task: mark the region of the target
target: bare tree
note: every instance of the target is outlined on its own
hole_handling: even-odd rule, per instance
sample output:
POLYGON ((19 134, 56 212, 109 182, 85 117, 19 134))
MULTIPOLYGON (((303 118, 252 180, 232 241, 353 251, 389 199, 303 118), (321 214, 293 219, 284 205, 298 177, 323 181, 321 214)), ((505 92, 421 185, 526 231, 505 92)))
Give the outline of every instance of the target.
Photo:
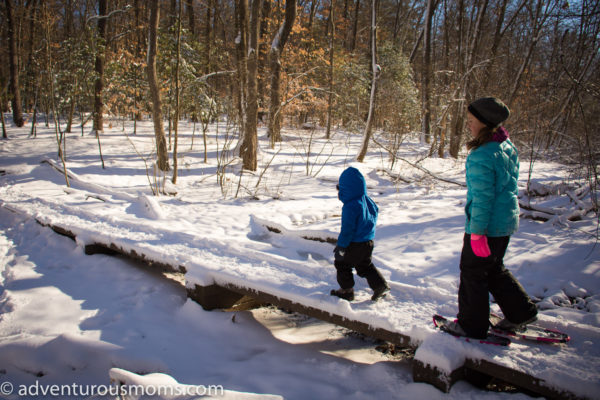
POLYGON ((17 127, 22 127, 24 124, 19 83, 18 58, 15 15, 14 5, 12 0, 5 0, 8 27, 9 47, 10 84, 10 88, 12 97, 11 100, 13 112, 13 121, 17 127))
POLYGON ((243 155, 246 129, 247 98, 248 62, 248 53, 247 49, 248 43, 247 37, 249 28, 248 7, 248 0, 236 0, 235 18, 237 31, 236 44, 236 55, 238 82, 238 92, 237 101, 241 140, 240 155, 243 155))
POLYGON ((271 90, 269 116, 268 131, 272 148, 275 142, 281 141, 280 127, 281 123, 281 100, 280 87, 281 63, 280 58, 291 31, 296 15, 296 0, 286 0, 285 17, 284 22, 278 31, 273 40, 270 51, 271 77, 271 90))
POLYGON ((96 77, 94 93, 94 113, 93 128, 97 136, 99 132, 103 132, 103 110, 104 106, 102 97, 104 73, 104 65, 106 49, 107 0, 98 0, 99 14, 97 23, 98 35, 98 41, 97 45, 95 67, 96 77))
POLYGON ((527 51, 516 76, 513 83, 507 102, 509 108, 512 106, 517 92, 521 84, 523 77, 532 57, 535 48, 540 39, 546 22, 549 16, 553 13, 556 6, 556 2, 551 0, 548 4, 544 4, 546 0, 538 0, 534 11, 530 11, 530 14, 532 29, 530 36, 531 40, 527 48, 527 51))
POLYGON ((431 45, 432 23, 433 17, 435 10, 435 0, 428 0, 425 20, 424 35, 423 58, 422 87, 421 86, 422 102, 422 134, 424 135, 424 139, 428 142, 430 141, 431 121, 430 87, 431 75, 432 75, 431 56, 431 45))
POLYGON ((320 0, 312 0, 311 3, 309 18, 308 24, 307 28, 311 35, 313 34, 313 27, 316 14, 319 4, 320 0))
POLYGON ((483 88, 486 93, 490 83, 491 77, 491 64, 494 63, 500 42, 503 35, 503 31, 502 27, 504 23, 507 5, 509 0, 502 0, 500 8, 496 13, 497 17, 497 21, 495 31, 492 42, 492 45, 489 53, 492 63, 486 68, 485 75, 483 83, 483 88))
POLYGON ((205 56, 206 62, 205 73, 209 73, 211 69, 211 61, 212 41, 213 31, 211 17, 212 19, 212 13, 214 5, 214 0, 209 0, 206 9, 205 34, 205 56))
POLYGON ((185 0, 186 10, 188 17, 188 24, 190 33, 192 37, 194 37, 196 32, 195 31, 195 16, 193 4, 193 0, 185 0))
POLYGON ((29 84, 35 81, 35 76, 36 74, 34 66, 34 50, 36 39, 37 26, 36 22, 38 19, 38 0, 32 0, 27 3, 27 18, 29 21, 29 37, 27 41, 26 84, 24 87, 25 91, 24 95, 25 99, 24 104, 27 111, 33 110, 32 124, 35 124, 36 110, 35 110, 37 99, 38 85, 29 84))
POLYGON ((258 54, 260 18, 263 0, 253 0, 251 8, 248 56, 248 80, 246 118, 244 138, 241 149, 241 153, 244 169, 256 171, 257 167, 257 152, 258 140, 257 136, 258 96, 257 73, 258 67, 258 54))
MULTIPOLYGON (((74 13, 72 0, 68 0, 65 6, 64 39, 69 41, 69 38, 73 37, 74 31, 74 13)), ((69 95, 69 103, 67 119, 67 125, 65 129, 65 133, 72 133, 72 125, 75 109, 75 94, 76 90, 74 88, 69 95)), ((73 55, 69 51, 68 58, 68 64, 72 64, 73 55)))
POLYGON ((149 32, 148 40, 147 73, 152 102, 152 112, 157 150, 157 163, 158 169, 164 172, 170 169, 168 158, 167 147, 162 118, 162 106, 156 68, 157 48, 157 34, 159 22, 159 0, 150 0, 150 7, 149 32))
POLYGON ((371 86, 371 90, 368 115, 362 147, 357 157, 357 161, 363 162, 367 152, 369 143, 372 135, 372 131, 377 89, 377 82, 380 72, 380 68, 377 62, 377 38, 376 34, 377 30, 376 19, 376 4, 377 0, 371 0, 371 71, 372 75, 371 86))
MULTIPOLYGON (((4 89, 0 84, 0 119, 2 126, 2 137, 3 139, 7 139, 8 137, 6 129, 6 125, 4 115, 3 105, 4 101, 4 89)), ((1 77, 0 79, 0 83, 1 83, 3 79, 1 77)))
MULTIPOLYGON (((455 159, 458 155, 462 138, 464 125, 464 109, 467 92, 468 80, 474 69, 474 62, 477 45, 482 29, 483 24, 482 22, 487 8, 488 0, 478 0, 478 10, 474 29, 472 30, 472 34, 468 39, 469 46, 464 49, 464 56, 459 49, 458 66, 457 71, 459 72, 457 77, 458 81, 459 94, 455 102, 454 113, 454 117, 452 125, 452 133, 450 143, 450 153, 455 159)), ((460 14, 459 31, 462 32, 463 28, 463 22, 462 22, 464 10, 462 7, 464 6, 463 0, 460 0, 460 14)))
POLYGON ((172 183, 176 185, 178 174, 178 129, 180 114, 180 72, 181 50, 181 29, 182 7, 182 3, 180 0, 178 12, 176 47, 176 58, 175 81, 175 106, 174 129, 173 165, 173 172, 172 183))
MULTIPOLYGON (((58 155, 61 160, 63 167, 63 172, 67 187, 70 187, 65 158, 65 152, 61 147, 61 139, 63 144, 67 141, 61 132, 59 137, 59 124, 57 120, 57 114, 55 97, 54 75, 53 62, 51 54, 50 38, 51 24, 51 19, 47 17, 48 18, 44 18, 44 34, 45 50, 47 62, 47 74, 49 83, 50 95, 50 102, 51 104, 54 123, 55 138, 57 143, 58 151, 58 155)), ((48 9, 47 4, 43 4, 43 10, 45 15, 48 16, 48 9)))
POLYGON ((360 0, 356 0, 355 11, 353 21, 351 37, 349 47, 350 52, 354 52, 354 51, 356 47, 358 28, 358 23, 360 7, 360 0))
POLYGON ((329 93, 328 100, 327 117, 326 138, 330 140, 331 132, 332 116, 333 106, 334 84, 334 42, 335 32, 334 9, 334 2, 335 1, 331 0, 329 14, 328 18, 329 38, 329 93))

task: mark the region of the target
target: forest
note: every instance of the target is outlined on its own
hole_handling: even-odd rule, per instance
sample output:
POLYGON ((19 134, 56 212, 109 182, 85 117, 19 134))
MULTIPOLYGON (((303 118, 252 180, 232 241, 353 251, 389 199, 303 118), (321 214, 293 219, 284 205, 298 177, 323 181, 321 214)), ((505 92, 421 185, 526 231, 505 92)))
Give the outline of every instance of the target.
MULTIPOLYGON (((5 390, 25 386, 130 384, 221 385, 232 393, 249 393, 249 399, 505 399, 541 395, 550 398, 598 398, 600 394, 600 178, 600 0, 0 0, 0 388, 5 390), (466 109, 473 100, 489 96, 499 97, 512 111, 504 124, 519 152, 519 230, 511 236, 505 264, 537 306, 540 327, 568 333, 569 344, 536 343, 514 336, 510 348, 458 339, 433 327, 432 315, 457 316, 468 195, 465 160, 469 138, 466 109), (330 295, 338 286, 334 252, 341 229, 343 203, 335 186, 349 165, 360 170, 379 214, 372 260, 390 285, 390 294, 374 303, 367 279, 356 279, 354 303, 330 295), (487 364, 492 392, 460 383, 444 394, 415 380, 414 365, 429 365, 440 382, 487 364), (201 307, 202 298, 219 297, 221 291, 248 295, 243 308, 266 302, 273 305, 248 311, 208 312, 201 307)), ((494 314, 503 311, 495 300, 489 303, 494 314)))
POLYGON ((506 125, 524 157, 543 157, 572 165, 595 189, 600 144, 596 130, 600 123, 600 2, 593 0, 291 0, 161 0, 4 0, 0 9, 0 85, 3 137, 10 123, 20 127, 31 123, 31 137, 36 137, 36 122, 54 127, 60 154, 63 135, 80 127, 82 135, 91 129, 100 143, 104 126, 115 121, 152 119, 155 127, 157 167, 177 174, 177 123, 184 118, 204 125, 224 116, 236 126, 239 155, 245 170, 257 170, 257 127, 265 125, 271 146, 282 140, 281 126, 320 128, 328 139, 334 128, 365 137, 362 150, 356 159, 363 161, 368 144, 382 146, 393 156, 407 135, 417 135, 430 147, 428 157, 458 157, 464 141, 465 109, 469 102, 481 96, 497 96, 512 110, 506 125), (11 112, 13 121, 6 121, 4 114, 11 112))

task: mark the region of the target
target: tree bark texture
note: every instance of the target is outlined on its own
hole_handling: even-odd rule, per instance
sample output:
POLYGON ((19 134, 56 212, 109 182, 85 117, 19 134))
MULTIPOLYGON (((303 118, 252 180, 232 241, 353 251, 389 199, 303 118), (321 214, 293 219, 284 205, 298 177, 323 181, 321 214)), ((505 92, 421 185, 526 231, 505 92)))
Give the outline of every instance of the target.
POLYGON ((36 29, 38 24, 34 23, 38 20, 38 0, 33 0, 27 3, 29 24, 29 38, 27 42, 26 82, 24 94, 24 103, 26 111, 31 111, 35 113, 34 108, 36 105, 36 91, 38 90, 37 85, 34 89, 29 83, 35 81, 35 71, 33 67, 34 59, 34 49, 36 41, 36 29))
POLYGON ((377 90, 377 82, 380 72, 380 68, 377 63, 377 38, 376 34, 377 30, 376 19, 376 6, 377 0, 371 0, 371 63, 372 77, 369 110, 363 141, 362 147, 357 157, 357 162, 363 162, 368 150, 369 143, 372 135, 372 130, 374 115, 377 90))
POLYGON ((173 164, 173 170, 172 183, 177 184, 178 172, 178 136, 179 138, 178 130, 180 114, 180 98, 181 94, 180 83, 180 72, 181 50, 181 34, 182 4, 180 0, 178 7, 177 36, 176 41, 177 45, 176 54, 175 88, 175 93, 176 99, 175 103, 174 130, 173 164))
POLYGON ((351 38, 349 48, 350 52, 354 52, 356 48, 357 35, 358 31, 358 23, 360 7, 360 0, 356 0, 355 10, 354 15, 353 21, 351 38))
POLYGON ((150 0, 150 11, 148 45, 147 75, 152 101, 152 112, 157 150, 157 166, 162 171, 168 171, 170 168, 168 158, 166 140, 163 126, 162 111, 162 106, 156 68, 157 48, 157 37, 159 21, 159 0, 150 0))
POLYGON ((236 46, 236 56, 238 79, 238 97, 237 101, 239 117, 240 133, 241 138, 240 155, 243 159, 246 128, 247 98, 248 53, 247 49, 248 43, 248 27, 249 23, 248 10, 248 0, 236 0, 236 11, 235 9, 237 31, 236 46))
POLYGON ((8 26, 9 48, 9 58, 10 80, 11 101, 13 114, 13 122, 18 127, 22 127, 24 124, 19 83, 18 58, 15 14, 13 0, 5 0, 8 26))
POLYGON ((296 15, 296 0, 286 0, 285 17, 283 25, 281 26, 272 43, 270 51, 271 77, 271 90, 269 115, 268 134, 270 138, 272 147, 276 141, 277 142, 281 141, 281 95, 280 91, 281 69, 281 63, 280 58, 293 26, 296 15))
POLYGON ((248 102, 246 116, 246 129, 242 146, 243 168, 252 171, 256 171, 257 167, 257 152, 258 140, 257 136, 258 96, 257 73, 258 67, 258 53, 260 18, 262 7, 262 0, 252 0, 249 36, 250 41, 248 55, 248 86, 247 95, 248 102))
POLYGON ((430 142, 431 126, 431 115, 430 92, 430 84, 432 71, 431 60, 431 36, 433 15, 435 11, 434 6, 435 0, 428 0, 425 21, 423 51, 423 61, 422 84, 421 92, 422 96, 422 133, 426 142, 430 142))
MULTIPOLYGON (((467 39, 471 45, 466 47, 463 62, 459 52, 459 71, 460 87, 460 95, 457 97, 461 100, 455 102, 453 126, 453 131, 451 136, 450 153, 452 157, 457 158, 459 151, 464 129, 465 111, 465 104, 468 93, 469 79, 472 72, 477 46, 482 29, 482 22, 487 8, 488 0, 482 0, 480 3, 475 25, 472 36, 467 39)), ((461 19, 459 30, 461 33, 463 28, 461 19)), ((461 0, 461 16, 463 3, 461 0)))
POLYGON ((334 42, 335 32, 334 9, 334 3, 335 2, 331 1, 328 21, 329 31, 330 29, 329 36, 329 93, 328 100, 327 117, 326 138, 330 139, 331 135, 332 115, 333 108, 334 74, 334 42))
POLYGON ((107 0, 98 0, 99 12, 99 16, 97 24, 98 34, 97 52, 95 62, 95 67, 96 77, 94 91, 94 115, 93 128, 96 134, 103 131, 103 110, 104 106, 102 96, 103 89, 104 85, 103 81, 104 77, 104 63, 106 50, 106 46, 107 0))
POLYGON ((208 4, 206 8, 205 34, 205 51, 206 65, 205 72, 206 74, 210 73, 211 69, 211 63, 212 41, 213 32, 212 23, 212 12, 214 5, 214 0, 208 0, 208 4))
POLYGON ((190 33, 192 37, 195 37, 195 18, 194 7, 193 5, 194 1, 192 0, 185 0, 187 14, 188 16, 188 24, 190 33))

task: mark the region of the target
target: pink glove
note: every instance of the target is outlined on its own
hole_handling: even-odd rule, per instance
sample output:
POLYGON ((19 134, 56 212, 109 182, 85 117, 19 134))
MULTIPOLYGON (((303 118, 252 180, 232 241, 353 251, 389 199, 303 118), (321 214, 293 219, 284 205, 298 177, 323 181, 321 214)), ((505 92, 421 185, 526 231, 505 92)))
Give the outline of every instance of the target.
POLYGON ((478 257, 487 257, 491 255, 490 249, 488 245, 487 236, 485 235, 471 234, 471 246, 474 254, 478 257))

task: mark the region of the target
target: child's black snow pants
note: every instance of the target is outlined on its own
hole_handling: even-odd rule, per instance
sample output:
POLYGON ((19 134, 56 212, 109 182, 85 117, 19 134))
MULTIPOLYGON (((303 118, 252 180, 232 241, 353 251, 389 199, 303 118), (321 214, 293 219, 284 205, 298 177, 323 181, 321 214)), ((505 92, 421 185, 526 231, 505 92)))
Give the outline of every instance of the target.
POLYGON ((460 266, 459 306, 458 321, 469 337, 478 338, 486 338, 489 325, 489 293, 491 293, 507 319, 514 323, 521 323, 537 315, 537 309, 520 284, 504 266, 503 258, 511 237, 487 237, 491 255, 485 258, 477 257, 472 251, 469 234, 465 234, 461 256, 460 266))
POLYGON ((367 282, 371 289, 379 289, 386 285, 386 281, 374 265, 371 258, 374 247, 373 240, 365 242, 352 242, 347 248, 343 260, 336 260, 334 264, 337 271, 337 279, 338 283, 342 289, 346 289, 353 288, 355 284, 353 273, 353 268, 355 266, 358 276, 366 278, 367 282))

